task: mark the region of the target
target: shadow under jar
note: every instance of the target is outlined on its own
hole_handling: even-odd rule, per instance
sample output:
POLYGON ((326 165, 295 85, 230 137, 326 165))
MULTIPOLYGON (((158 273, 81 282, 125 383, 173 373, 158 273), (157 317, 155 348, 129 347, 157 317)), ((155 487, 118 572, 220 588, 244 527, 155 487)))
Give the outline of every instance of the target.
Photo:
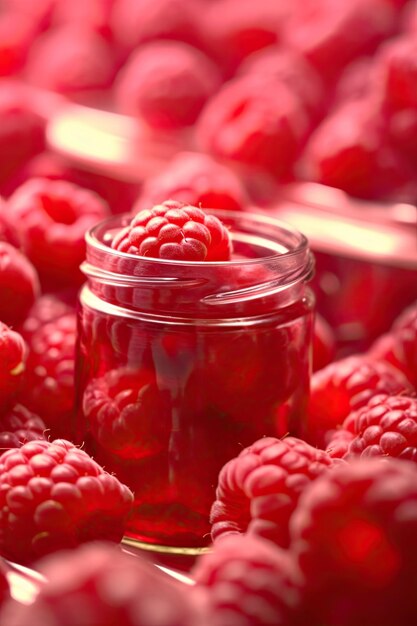
POLYGON ((96 226, 87 234, 87 256, 82 268, 88 279, 80 294, 77 382, 77 418, 74 436, 96 460, 135 491, 134 509, 128 524, 128 536, 140 545, 159 552, 196 554, 210 542, 209 515, 221 466, 261 436, 301 435, 309 387, 314 299, 307 283, 313 271, 313 260, 306 238, 295 229, 272 218, 247 213, 212 210, 231 230, 234 251, 231 262, 189 262, 148 258, 118 252, 109 246, 115 233, 128 222, 130 216, 118 216, 96 226))

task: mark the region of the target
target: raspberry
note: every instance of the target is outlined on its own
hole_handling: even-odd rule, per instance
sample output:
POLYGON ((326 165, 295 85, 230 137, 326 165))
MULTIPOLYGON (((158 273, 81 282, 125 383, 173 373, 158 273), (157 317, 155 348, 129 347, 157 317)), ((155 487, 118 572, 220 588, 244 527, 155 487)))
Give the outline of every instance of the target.
POLYGON ((180 152, 164 168, 162 172, 150 177, 144 182, 140 196, 133 208, 133 212, 159 203, 168 198, 205 209, 214 208, 232 210, 241 210, 250 203, 243 183, 233 170, 217 161, 208 155, 188 152, 180 152))
POLYGON ((392 459, 384 460, 368 459, 344 463, 330 472, 326 472, 310 485, 300 499, 290 524, 292 540, 291 548, 304 575, 304 602, 311 608, 315 618, 306 623, 330 624, 336 626, 405 626, 414 622, 417 606, 416 597, 414 592, 417 579, 417 470, 414 463, 392 459))
POLYGON ((115 96, 118 109, 122 112, 142 119, 151 127, 157 130, 173 130, 192 125, 196 120, 203 106, 210 95, 218 89, 221 81, 216 68, 202 52, 182 42, 157 41, 142 46, 131 55, 118 76, 115 88, 115 96))
POLYGON ((382 336, 374 342, 369 351, 370 356, 375 359, 380 359, 391 364, 404 373, 413 386, 417 389, 417 301, 404 310, 395 321, 390 331, 382 336))
POLYGON ((0 241, 0 319, 9 325, 16 325, 23 321, 30 308, 39 294, 40 290, 39 278, 35 269, 31 262, 17 249, 13 246, 5 242, 0 241))
POLYGON ((13 9, 4 11, 4 6, 0 18, 0 76, 12 76, 18 73, 24 65, 26 57, 34 38, 35 32, 31 19, 23 13, 13 9))
POLYGON ((110 87, 115 71, 111 49, 105 39, 93 31, 82 25, 65 24, 61 26, 48 30, 39 37, 31 48, 25 68, 25 77, 28 82, 40 88, 51 90, 70 97, 84 97, 96 91, 110 87))
POLYGON ((45 294, 37 298, 27 315, 23 323, 19 329, 19 331, 27 342, 31 342, 33 336, 43 325, 56 320, 66 314, 75 312, 73 307, 68 304, 62 299, 55 294, 45 294))
POLYGON ((238 72, 239 75, 250 73, 253 74, 262 74, 269 75, 281 80, 297 93, 301 99, 305 102, 308 109, 313 114, 318 114, 321 110, 323 106, 324 94, 324 90, 321 79, 312 66, 302 57, 294 51, 276 46, 270 46, 247 57, 239 67, 238 72))
POLYGON ((112 247, 122 252, 144 256, 165 259, 197 261, 224 261, 230 259, 232 245, 229 232, 219 219, 213 215, 208 215, 201 209, 175 201, 167 201, 148 210, 140 211, 131 221, 128 227, 119 232, 112 241, 112 247))
POLYGON ((20 404, 16 404, 10 411, 0 417, 0 454, 10 448, 18 448, 27 442, 39 439, 45 439, 45 434, 47 430, 46 426, 41 418, 20 404))
POLYGON ((31 100, 23 87, 13 82, 2 80, 0 84, 0 115, 2 122, 0 133, 0 190, 5 185, 18 169, 22 167, 26 161, 43 150, 45 141, 45 122, 30 104, 31 100))
POLYGON ((271 48, 276 44, 280 42, 282 29, 290 12, 288 3, 276 0, 260 0, 255 4, 250 0, 240 0, 238 10, 235 0, 223 0, 219 3, 208 3, 204 24, 212 53, 227 75, 232 75, 243 60, 256 51, 271 48))
POLYGON ((415 59, 417 52, 417 45, 413 34, 406 34, 389 40, 384 45, 379 48, 375 61, 375 71, 381 83, 384 94, 385 103, 388 109, 393 111, 410 108, 414 109, 417 105, 417 97, 415 93, 415 82, 417 78, 417 65, 415 59))
POLYGON ((377 361, 361 355, 354 355, 331 363, 323 369, 314 373, 311 380, 311 391, 308 409, 307 430, 307 440, 312 444, 322 446, 326 432, 340 426, 349 413, 365 405, 371 397, 380 393, 394 395, 411 390, 411 386, 401 372, 387 363, 377 361))
POLYGON ((60 287, 80 284, 82 277, 79 267, 85 256, 85 244, 84 237, 87 230, 108 215, 108 207, 96 194, 65 181, 57 181, 40 178, 29 180, 17 189, 8 200, 8 213, 10 222, 15 228, 24 252, 36 267, 45 284, 60 287))
POLYGON ((7 408, 14 403, 15 396, 20 389, 22 383, 27 355, 27 347, 21 335, 15 331, 11 330, 8 326, 0 322, 0 410, 7 408))
POLYGON ((200 47, 203 40, 203 35, 201 26, 205 27, 206 19, 202 25, 199 18, 200 4, 194 0, 118 0, 115 4, 112 16, 112 25, 115 38, 121 48, 133 50, 143 43, 154 40, 171 40, 180 41, 200 47))
POLYGON ((41 325, 28 339, 29 353, 27 364, 26 383, 20 397, 21 401, 36 413, 40 415, 50 429, 54 437, 63 436, 70 437, 70 422, 73 415, 74 405, 74 370, 76 331, 76 314, 72 312, 61 316, 47 323, 41 325))
POLYGON ((285 30, 285 43, 291 48, 297 51, 311 63, 325 80, 330 84, 348 62, 363 55, 372 54, 379 43, 394 31, 396 24, 396 10, 385 0, 354 0, 336 4, 331 0, 306 1, 297 6, 285 30))
POLYGON ((417 399, 404 396, 389 396, 381 394, 373 397, 368 404, 352 414, 348 417, 344 426, 356 435, 349 445, 345 458, 381 456, 390 456, 417 462, 417 399))
POLYGON ((298 572, 290 554, 258 537, 242 535, 225 539, 213 548, 212 552, 201 556, 192 572, 198 588, 208 589, 208 622, 214 626, 232 625, 237 626, 251 626, 282 625, 295 626, 295 616, 300 600, 300 591, 298 587, 298 572))
POLYGON ((116 477, 105 472, 87 453, 65 440, 45 441, 40 440, 26 443, 18 449, 6 451, 0 458, 0 552, 6 558, 24 564, 55 550, 75 547, 81 543, 100 539, 119 542, 123 536, 125 521, 130 509, 133 496, 129 489, 118 481, 116 477))
POLYGON ((207 103, 196 124, 196 138, 198 146, 218 157, 232 160, 247 166, 251 166, 280 178, 288 177, 310 124, 305 107, 298 95, 283 82, 271 76, 247 74, 227 82, 207 103))
POLYGON ((90 382, 83 395, 83 412, 93 435, 100 446, 116 455, 130 459, 145 457, 166 450, 169 443, 171 415, 169 399, 163 391, 159 391, 154 375, 144 371, 123 369, 109 371, 106 375, 90 382))
POLYGON ((23 626, 29 623, 33 626, 122 626, 193 626, 200 623, 201 602, 197 599, 194 589, 182 584, 167 576, 143 558, 134 557, 121 551, 119 547, 103 542, 97 542, 69 551, 64 551, 44 557, 37 566, 48 581, 40 589, 34 602, 27 606, 15 601, 4 608, 1 618, 3 623, 9 626, 23 626))
POLYGON ((266 538, 284 547, 288 545, 288 523, 300 495, 309 483, 333 464, 326 452, 314 448, 300 439, 289 437, 282 440, 266 437, 259 440, 241 452, 238 457, 226 463, 219 475, 216 499, 211 511, 212 535, 214 541, 229 533, 246 532, 266 538))

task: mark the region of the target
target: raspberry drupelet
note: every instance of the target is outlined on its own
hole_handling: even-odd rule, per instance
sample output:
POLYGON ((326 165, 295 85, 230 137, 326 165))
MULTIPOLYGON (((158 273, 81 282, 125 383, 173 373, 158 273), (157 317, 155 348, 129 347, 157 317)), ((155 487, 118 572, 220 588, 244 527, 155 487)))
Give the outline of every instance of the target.
POLYGON ((6 558, 24 564, 58 549, 72 548, 82 543, 99 539, 119 542, 123 536, 126 520, 133 498, 131 491, 114 476, 104 471, 87 453, 65 440, 45 441, 40 440, 26 443, 21 448, 5 452, 0 459, 0 553, 6 558))
POLYGON ((129 225, 116 234, 112 241, 112 248, 122 252, 155 258, 194 261, 226 261, 230 259, 232 248, 231 238, 228 230, 216 216, 208 214, 199 208, 176 201, 169 200, 148 210, 143 210, 133 217, 129 225))
POLYGON ((300 439, 289 437, 281 440, 270 437, 265 437, 246 448, 235 458, 229 461, 222 469, 219 476, 216 498, 211 511, 212 536, 215 541, 229 534, 246 532, 266 538, 285 548, 289 543, 288 523, 300 495, 307 485, 323 472, 332 466, 332 460, 326 452, 314 448, 300 439))
POLYGON ((45 424, 42 419, 24 406, 20 404, 16 404, 13 408, 0 417, 0 454, 12 448, 18 448, 30 441, 41 439, 45 439, 48 432, 45 424))

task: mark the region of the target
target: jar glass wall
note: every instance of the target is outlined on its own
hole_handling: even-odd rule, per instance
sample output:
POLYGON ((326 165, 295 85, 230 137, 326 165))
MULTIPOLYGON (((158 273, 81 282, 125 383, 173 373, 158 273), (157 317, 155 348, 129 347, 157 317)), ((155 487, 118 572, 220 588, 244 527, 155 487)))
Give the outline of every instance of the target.
POLYGON ((75 437, 95 458, 135 492, 135 504, 127 532, 138 541, 168 550, 199 549, 209 543, 209 510, 214 499, 217 476, 223 464, 261 436, 302 435, 311 366, 313 297, 307 285, 314 264, 306 239, 293 228, 271 218, 247 213, 213 211, 231 230, 235 253, 230 262, 188 262, 146 258, 117 252, 108 245, 114 234, 129 219, 120 215, 97 226, 87 235, 87 258, 82 268, 88 279, 80 294, 77 378, 77 419, 75 437))

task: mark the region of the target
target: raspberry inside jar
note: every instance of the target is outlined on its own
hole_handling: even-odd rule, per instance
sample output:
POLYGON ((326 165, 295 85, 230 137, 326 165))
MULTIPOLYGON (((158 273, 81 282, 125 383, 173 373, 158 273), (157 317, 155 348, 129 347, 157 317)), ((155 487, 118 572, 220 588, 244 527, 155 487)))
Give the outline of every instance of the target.
POLYGON ((140 545, 169 553, 198 552, 210 542, 209 515, 219 471, 226 462, 261 436, 302 435, 310 377, 313 297, 307 285, 314 265, 306 238, 291 227, 271 218, 239 211, 204 210, 210 217, 218 219, 231 236, 229 260, 202 261, 148 257, 117 249, 121 231, 129 227, 131 216, 118 216, 101 223, 87 234, 87 258, 82 268, 88 279, 80 294, 77 376, 77 417, 74 436, 96 460, 130 487, 136 497, 128 525, 128 535, 140 545))

